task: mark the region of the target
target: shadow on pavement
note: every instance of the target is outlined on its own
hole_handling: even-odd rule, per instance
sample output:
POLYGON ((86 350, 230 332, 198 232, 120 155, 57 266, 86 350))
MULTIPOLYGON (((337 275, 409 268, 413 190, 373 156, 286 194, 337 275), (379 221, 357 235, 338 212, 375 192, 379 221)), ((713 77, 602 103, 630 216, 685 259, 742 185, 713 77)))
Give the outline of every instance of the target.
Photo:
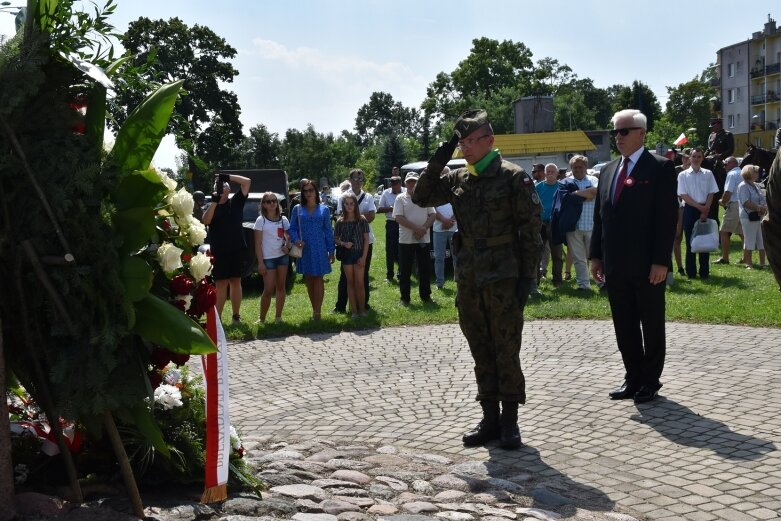
POLYGON ((756 460, 776 449, 774 443, 732 431, 726 424, 700 415, 685 406, 674 401, 660 396, 656 401, 648 404, 637 405, 639 414, 633 415, 633 420, 647 425, 672 442, 690 447, 710 449, 723 458, 733 460, 756 460))
POLYGON ((577 508, 602 511, 613 511, 615 504, 603 491, 590 485, 578 482, 543 461, 537 448, 525 445, 517 450, 505 450, 495 446, 488 446, 489 460, 484 464, 489 478, 500 480, 507 480, 521 485, 524 489, 523 494, 533 499, 532 507, 547 510, 554 510, 566 516, 575 514, 577 508))

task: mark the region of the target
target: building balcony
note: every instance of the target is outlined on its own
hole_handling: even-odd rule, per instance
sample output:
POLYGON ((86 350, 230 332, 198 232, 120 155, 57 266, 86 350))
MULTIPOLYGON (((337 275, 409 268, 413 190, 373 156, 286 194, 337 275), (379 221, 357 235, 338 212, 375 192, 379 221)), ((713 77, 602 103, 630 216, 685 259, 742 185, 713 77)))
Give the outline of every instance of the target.
POLYGON ((781 72, 781 62, 762 67, 756 67, 751 70, 750 74, 752 78, 763 76, 767 76, 779 73, 781 72))
POLYGON ((770 91, 765 94, 751 96, 751 104, 754 105, 777 102, 781 100, 779 94, 773 91, 770 91))

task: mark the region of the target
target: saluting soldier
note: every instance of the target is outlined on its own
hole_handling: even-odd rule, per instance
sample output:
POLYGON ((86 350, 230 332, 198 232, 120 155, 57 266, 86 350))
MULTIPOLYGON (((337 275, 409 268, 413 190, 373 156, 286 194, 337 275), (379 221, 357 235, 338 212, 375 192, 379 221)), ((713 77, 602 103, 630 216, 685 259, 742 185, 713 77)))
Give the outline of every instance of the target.
POLYGON ((711 132, 708 138, 708 148, 705 155, 708 157, 714 157, 717 159, 722 160, 734 154, 734 137, 731 132, 724 130, 722 118, 712 118, 710 121, 711 132))
POLYGON ((503 159, 494 145, 493 129, 484 110, 473 110, 465 113, 456 121, 453 139, 439 148, 418 181, 412 200, 420 206, 452 205, 459 229, 454 240, 454 251, 459 260, 456 301, 461 329, 467 340, 475 363, 478 396, 484 416, 475 429, 464 434, 462 439, 466 446, 477 446, 499 438, 501 448, 516 448, 522 446, 518 423, 518 406, 526 401, 524 376, 521 368, 520 357, 523 312, 532 282, 537 277, 541 248, 541 205, 531 177, 520 167, 503 159), (468 165, 440 176, 441 172, 458 144, 468 165))

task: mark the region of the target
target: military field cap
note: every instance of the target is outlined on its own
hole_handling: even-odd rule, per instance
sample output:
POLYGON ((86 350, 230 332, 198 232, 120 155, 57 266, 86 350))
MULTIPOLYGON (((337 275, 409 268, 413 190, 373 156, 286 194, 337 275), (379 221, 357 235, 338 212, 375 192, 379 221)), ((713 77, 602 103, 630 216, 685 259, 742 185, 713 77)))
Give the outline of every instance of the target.
POLYGON ((690 157, 692 149, 690 147, 686 147, 681 150, 681 154, 684 156, 690 157))
POLYGON ((416 181, 419 179, 419 175, 415 172, 411 171, 406 174, 405 179, 404 178, 405 183, 410 180, 412 180, 416 181))
POLYGON ((711 126, 711 127, 717 124, 722 124, 723 122, 724 121, 720 118, 712 118, 711 117, 709 126, 711 126))
POLYGON ((466 112, 459 117, 455 124, 454 132, 460 140, 467 137, 472 133, 479 128, 489 124, 488 115, 486 111, 481 109, 474 109, 466 112))

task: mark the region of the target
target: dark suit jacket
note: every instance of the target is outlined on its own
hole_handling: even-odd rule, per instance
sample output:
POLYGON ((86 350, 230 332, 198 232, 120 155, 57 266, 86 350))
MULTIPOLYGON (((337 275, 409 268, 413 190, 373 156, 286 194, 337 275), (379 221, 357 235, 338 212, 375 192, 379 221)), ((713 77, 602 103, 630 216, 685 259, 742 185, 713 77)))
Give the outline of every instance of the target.
POLYGON ((672 266, 671 257, 678 212, 677 179, 672 161, 645 150, 640 156, 629 177, 633 181, 624 185, 617 206, 613 206, 611 192, 614 179, 618 174, 621 159, 614 160, 603 168, 598 189, 590 251, 590 257, 603 260, 603 273, 608 277, 615 272, 626 278, 644 278, 648 276, 652 264, 672 266))

